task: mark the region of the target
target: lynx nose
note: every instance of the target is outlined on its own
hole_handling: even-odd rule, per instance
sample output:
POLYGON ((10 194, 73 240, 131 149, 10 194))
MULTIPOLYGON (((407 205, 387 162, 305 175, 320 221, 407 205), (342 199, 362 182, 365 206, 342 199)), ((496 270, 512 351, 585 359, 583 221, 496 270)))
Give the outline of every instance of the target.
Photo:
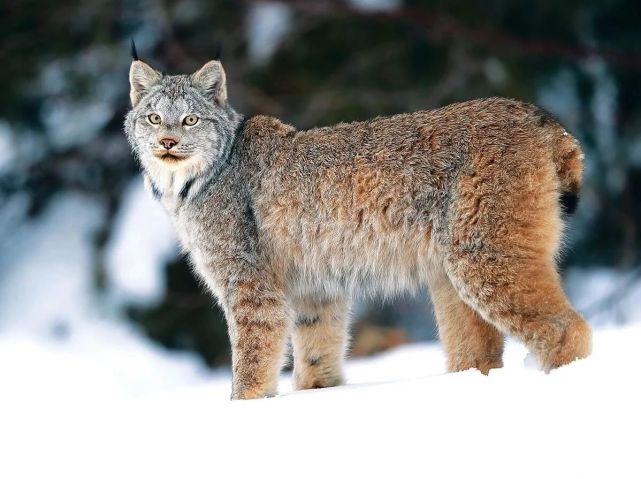
POLYGON ((159 140, 161 144, 165 149, 169 150, 173 147, 178 143, 175 139, 169 138, 164 138, 159 140))

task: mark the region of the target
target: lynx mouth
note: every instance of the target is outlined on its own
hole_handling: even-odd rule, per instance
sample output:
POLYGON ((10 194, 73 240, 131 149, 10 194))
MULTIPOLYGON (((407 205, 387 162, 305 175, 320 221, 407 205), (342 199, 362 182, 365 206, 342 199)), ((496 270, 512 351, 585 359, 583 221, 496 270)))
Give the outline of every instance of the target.
POLYGON ((153 155, 157 158, 163 161, 172 162, 179 162, 185 160, 187 157, 183 155, 179 155, 172 153, 166 152, 168 153, 157 154, 153 155))

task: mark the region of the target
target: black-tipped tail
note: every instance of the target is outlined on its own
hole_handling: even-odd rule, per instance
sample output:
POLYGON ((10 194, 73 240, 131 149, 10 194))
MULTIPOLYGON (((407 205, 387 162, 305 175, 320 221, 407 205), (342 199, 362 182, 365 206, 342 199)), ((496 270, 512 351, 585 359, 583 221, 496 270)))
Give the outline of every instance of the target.
POLYGON ((137 52, 137 51, 133 37, 131 40, 131 54, 133 61, 138 61, 139 59, 137 52))
POLYGON ((568 215, 572 215, 576 210, 578 206, 579 200, 579 194, 575 192, 563 192, 560 198, 560 202, 564 213, 568 215))

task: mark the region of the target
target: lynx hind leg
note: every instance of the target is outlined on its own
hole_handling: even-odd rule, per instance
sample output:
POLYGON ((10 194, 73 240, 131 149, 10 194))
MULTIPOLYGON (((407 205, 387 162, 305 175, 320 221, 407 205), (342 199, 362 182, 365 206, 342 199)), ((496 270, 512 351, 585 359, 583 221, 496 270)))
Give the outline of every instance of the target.
POLYGON ((321 302, 307 301, 300 302, 297 306, 297 316, 292 334, 292 341, 294 361, 294 385, 297 390, 338 386, 344 382, 342 365, 348 342, 348 326, 349 304, 344 300, 334 300, 321 302))
POLYGON ((491 166, 478 169, 476 173, 459 180, 459 202, 452 216, 451 241, 445 255, 445 269, 452 284, 462 299, 500 330, 521 340, 537 358, 545 372, 586 356, 591 353, 591 331, 585 320, 572 308, 563 291, 555 261, 562 226, 556 189, 556 177, 552 165, 547 162, 532 163, 528 158, 516 158, 516 163, 512 164, 506 159, 501 171, 511 172, 509 177, 500 177, 500 173, 491 166))
POLYGON ((487 375, 491 369, 503 367, 503 335, 492 325, 482 319, 479 314, 463 302, 442 269, 430 277, 429 286, 438 327, 439 335, 447 356, 447 368, 449 372, 461 371, 476 368, 483 374, 487 375))
POLYGON ((517 264, 508 264, 487 270, 483 261, 457 260, 457 266, 452 268, 452 276, 462 295, 481 312, 484 317, 498 328, 522 341, 538 359, 540 365, 547 371, 588 356, 591 351, 591 331, 584 319, 571 307, 564 294, 557 274, 551 264, 537 263, 532 264, 522 261, 517 264))

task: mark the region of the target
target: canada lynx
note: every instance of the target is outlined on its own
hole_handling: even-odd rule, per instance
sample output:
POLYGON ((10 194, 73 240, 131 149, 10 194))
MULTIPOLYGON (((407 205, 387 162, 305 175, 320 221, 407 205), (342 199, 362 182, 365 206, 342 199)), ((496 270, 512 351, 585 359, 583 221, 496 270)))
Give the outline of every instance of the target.
POLYGON ((563 228, 561 197, 575 198, 581 185, 582 153, 576 141, 553 119, 535 106, 507 99, 493 98, 464 102, 437 109, 301 131, 268 116, 242 117, 228 103, 224 69, 219 61, 211 61, 192 75, 164 76, 135 57, 130 70, 132 109, 126 117, 126 134, 142 166, 147 185, 167 210, 193 265, 225 311, 232 348, 234 399, 258 398, 274 394, 289 337, 293 344, 295 388, 301 389, 333 386, 343 383, 342 364, 347 345, 347 324, 352 297, 366 293, 392 295, 427 285, 433 298, 440 333, 452 372, 476 367, 484 373, 502 366, 503 334, 511 334, 526 344, 546 371, 590 354, 592 332, 564 295, 555 263, 563 228))

